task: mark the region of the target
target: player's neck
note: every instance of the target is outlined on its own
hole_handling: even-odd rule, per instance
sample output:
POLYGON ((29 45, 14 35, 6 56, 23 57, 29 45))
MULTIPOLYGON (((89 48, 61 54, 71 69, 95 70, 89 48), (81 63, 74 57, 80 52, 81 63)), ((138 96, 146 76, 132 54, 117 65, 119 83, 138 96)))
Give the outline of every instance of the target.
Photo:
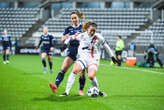
POLYGON ((71 24, 73 25, 71 26, 75 28, 80 26, 80 23, 76 25, 75 24, 71 24))

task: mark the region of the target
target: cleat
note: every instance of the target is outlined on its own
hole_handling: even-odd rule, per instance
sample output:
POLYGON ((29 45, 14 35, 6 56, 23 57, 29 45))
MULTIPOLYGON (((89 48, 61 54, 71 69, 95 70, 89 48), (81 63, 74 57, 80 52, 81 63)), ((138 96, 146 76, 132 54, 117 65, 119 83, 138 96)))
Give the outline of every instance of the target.
POLYGON ((51 75, 52 73, 52 69, 48 72, 50 72, 51 75))
POLYGON ((6 64, 5 60, 3 63, 6 64))
POLYGON ((99 91, 99 96, 106 97, 108 95, 106 93, 99 91))
POLYGON ((44 68, 43 72, 44 74, 47 73, 47 68, 44 68))
POLYGON ((49 85, 52 91, 55 93, 57 92, 57 86, 55 84, 51 83, 49 85))
POLYGON ((84 94, 83 90, 80 90, 79 92, 79 96, 84 96, 84 94))
POLYGON ((68 94, 66 92, 60 95, 59 96, 63 97, 64 96, 68 96, 68 94))
POLYGON ((9 61, 7 59, 6 63, 9 64, 9 61))

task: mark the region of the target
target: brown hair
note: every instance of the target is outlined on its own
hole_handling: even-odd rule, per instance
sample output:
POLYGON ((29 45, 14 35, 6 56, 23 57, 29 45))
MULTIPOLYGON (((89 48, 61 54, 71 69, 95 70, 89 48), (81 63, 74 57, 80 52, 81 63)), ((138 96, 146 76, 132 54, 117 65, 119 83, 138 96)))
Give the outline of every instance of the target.
POLYGON ((76 14, 80 19, 84 19, 85 17, 82 11, 81 13, 79 10, 76 10, 70 13, 72 14, 69 15, 76 14))
POLYGON ((123 37, 120 35, 117 36, 121 39, 123 37))
POLYGON ((87 29, 91 26, 93 26, 97 27, 97 24, 95 22, 91 21, 87 21, 83 22, 83 30, 84 32, 88 30, 87 29))

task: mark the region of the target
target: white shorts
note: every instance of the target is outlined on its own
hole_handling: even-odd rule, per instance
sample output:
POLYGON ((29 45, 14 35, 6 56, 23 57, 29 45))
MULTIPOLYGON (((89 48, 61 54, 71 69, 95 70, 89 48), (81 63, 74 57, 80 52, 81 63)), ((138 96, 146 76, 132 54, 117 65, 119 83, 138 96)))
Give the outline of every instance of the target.
POLYGON ((97 70, 98 70, 99 62, 99 58, 94 58, 86 56, 85 56, 78 58, 76 62, 80 64, 82 69, 83 71, 83 69, 94 68, 97 70))

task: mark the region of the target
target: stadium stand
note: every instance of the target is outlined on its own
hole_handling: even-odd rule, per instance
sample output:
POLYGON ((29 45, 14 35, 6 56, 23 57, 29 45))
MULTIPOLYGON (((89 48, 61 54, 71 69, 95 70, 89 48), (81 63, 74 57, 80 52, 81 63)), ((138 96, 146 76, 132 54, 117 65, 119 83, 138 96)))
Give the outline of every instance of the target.
MULTIPOLYGON (((103 9, 89 8, 80 8, 79 10, 85 13, 85 20, 91 20, 95 21, 98 25, 98 32, 105 31, 103 30, 110 31, 126 31, 128 30, 133 31, 138 30, 142 25, 143 27, 144 23, 148 21, 147 17, 149 17, 151 12, 151 9, 149 8, 143 8, 125 9, 114 9, 108 8, 103 9)), ((69 14, 75 9, 65 8, 63 8, 60 12, 60 16, 53 18, 51 18, 43 25, 46 26, 49 28, 49 32, 55 34, 55 36, 57 39, 61 39, 60 38, 64 29, 65 28, 69 25, 71 25, 70 18, 69 14)), ((106 37, 107 41, 114 46, 116 41, 116 35, 118 35, 118 33, 113 33, 109 35, 108 33, 104 33, 103 36, 106 37)), ((41 27, 37 32, 38 34, 35 33, 33 37, 37 37, 40 36, 42 29, 41 27)), ((130 35, 130 33, 124 33, 123 35, 123 39, 126 39, 128 35, 129 37, 130 35)), ((31 39, 37 39, 35 38, 30 38, 30 42, 34 40, 31 39)))
POLYGON ((8 31, 8 34, 12 36, 12 40, 14 40, 16 38, 19 40, 29 29, 30 28, 33 26, 38 19, 37 14, 38 16, 39 8, 0 8, 0 32, 1 32, 5 29, 9 30, 8 31))
POLYGON ((164 20, 160 19, 157 20, 157 21, 153 23, 154 24, 147 29, 147 30, 152 31, 153 34, 151 38, 151 34, 148 33, 142 34, 139 36, 137 36, 136 41, 135 41, 137 45, 142 46, 148 46, 150 43, 151 42, 153 43, 157 46, 162 47, 164 46, 164 31, 163 33, 164 25, 164 20), (151 41, 149 42, 147 41, 151 41))

